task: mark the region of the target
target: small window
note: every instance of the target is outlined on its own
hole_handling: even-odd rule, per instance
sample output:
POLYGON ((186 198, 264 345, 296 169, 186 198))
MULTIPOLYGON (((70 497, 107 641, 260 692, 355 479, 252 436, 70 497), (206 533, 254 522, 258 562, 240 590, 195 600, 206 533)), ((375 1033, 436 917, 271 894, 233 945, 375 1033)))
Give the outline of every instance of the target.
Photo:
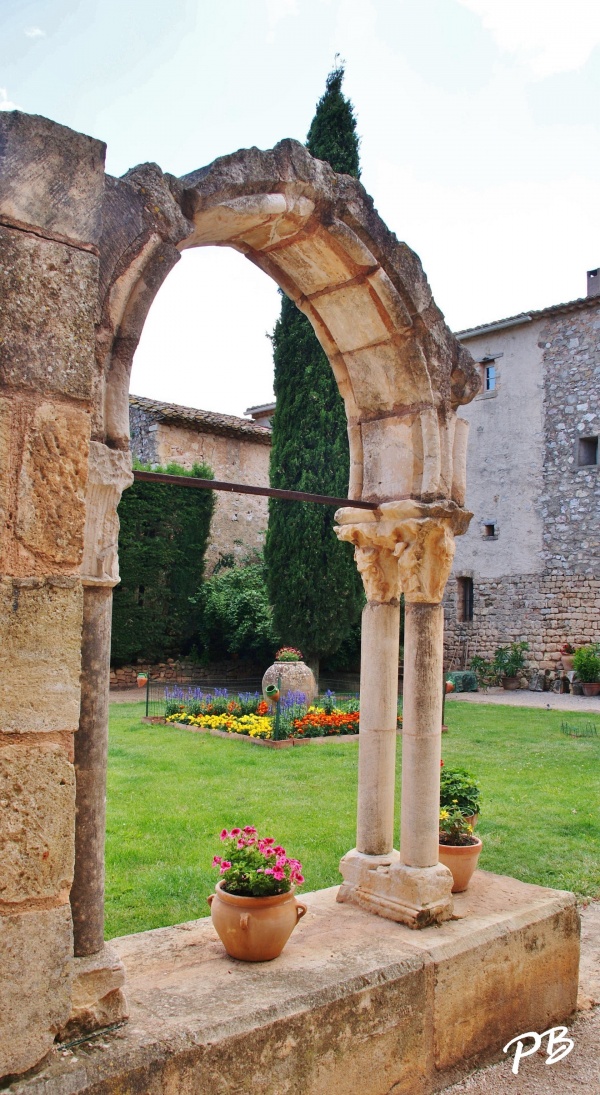
POLYGON ((458 616, 460 622, 471 622, 473 619, 473 579, 466 577, 457 578, 458 592, 458 616))
POLYGON ((485 523, 482 527, 482 532, 483 538, 490 539, 496 539, 498 534, 497 527, 495 523, 485 523))
POLYGON ((484 366, 484 391, 488 392, 496 390, 496 368, 494 364, 484 366))
POLYGON ((579 438, 578 445, 578 466, 590 466, 598 464, 598 435, 591 437, 587 437, 579 438))

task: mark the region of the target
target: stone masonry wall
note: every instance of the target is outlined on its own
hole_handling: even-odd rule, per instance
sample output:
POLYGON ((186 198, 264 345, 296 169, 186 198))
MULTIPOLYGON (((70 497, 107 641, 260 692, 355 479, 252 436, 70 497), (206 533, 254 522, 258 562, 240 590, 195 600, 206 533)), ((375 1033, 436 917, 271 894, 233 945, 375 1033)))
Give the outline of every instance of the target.
MULTIPOLYGON (((211 433, 206 427, 194 424, 189 426, 166 421, 158 421, 140 408, 132 405, 130 411, 131 443, 133 454, 143 462, 164 465, 174 461, 189 470, 195 463, 208 463, 216 479, 264 486, 269 486, 269 467, 270 445, 246 437, 211 433)), ((262 551, 268 522, 268 501, 266 497, 217 492, 209 542, 206 555, 206 574, 210 575, 221 553, 234 555, 239 562, 247 555, 262 551)))
POLYGON ((82 565, 91 413, 95 381, 94 328, 97 308, 100 213, 104 184, 104 144, 51 122, 15 111, 0 113, 0 385, 0 743, 0 968, 0 1077, 30 1069, 47 1053, 70 1011, 73 968, 73 937, 69 892, 73 878, 75 815, 74 735, 79 721, 82 617, 82 565))
POLYGON ((579 437, 600 434, 600 298, 593 298, 587 308, 552 318, 543 329, 540 340, 543 353, 545 387, 544 396, 545 429, 544 490, 539 502, 544 524, 542 556, 546 567, 567 577, 578 573, 600 578, 600 466, 577 467, 577 447, 579 437))
MULTIPOLYGON (((542 668, 555 668, 561 644, 567 641, 579 645, 600 640, 600 466, 578 466, 578 438, 600 434, 600 299, 594 298, 571 309, 548 315, 538 329, 537 342, 544 386, 537 396, 543 413, 543 458, 541 483, 531 498, 543 531, 537 554, 541 573, 519 574, 516 569, 495 577, 478 568, 476 558, 468 558, 462 545, 458 544, 456 569, 448 584, 444 602, 446 618, 446 658, 467 660, 475 654, 491 658, 497 646, 524 639, 530 643, 529 662, 542 668), (474 579, 473 622, 460 622, 458 576, 474 579)), ((511 436, 512 422, 505 421, 499 442, 509 452, 516 452, 511 436)), ((471 479, 480 477, 484 486, 485 470, 472 461, 468 466, 471 479)), ((494 336, 496 348, 501 348, 508 335, 497 331, 494 336)), ((536 421, 540 407, 531 407, 532 419, 536 421)), ((519 374, 515 371, 510 382, 519 385, 519 374)), ((500 528, 500 537, 513 530, 500 528)))
POLYGON ((468 642, 467 661, 475 654, 491 658, 498 646, 521 640, 529 641, 528 663, 542 669, 555 668, 559 658, 560 646, 567 640, 579 645, 599 640, 600 577, 572 576, 567 582, 562 574, 504 576, 500 579, 478 580, 474 587, 473 622, 460 622, 457 617, 457 582, 451 578, 444 597, 446 650, 446 665, 450 658, 461 660, 464 656, 464 644, 468 642))

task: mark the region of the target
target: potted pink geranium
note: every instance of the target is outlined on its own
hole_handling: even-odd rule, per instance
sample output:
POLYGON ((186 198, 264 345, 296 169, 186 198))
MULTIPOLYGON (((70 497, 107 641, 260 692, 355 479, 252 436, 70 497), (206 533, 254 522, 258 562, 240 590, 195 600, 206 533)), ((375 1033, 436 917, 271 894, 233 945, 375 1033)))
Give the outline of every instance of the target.
POLYGON ((254 826, 221 831, 220 837, 223 844, 222 855, 215 855, 212 866, 219 870, 220 878, 216 886, 216 892, 208 897, 213 924, 228 953, 235 958, 247 961, 266 961, 276 958, 281 952, 298 921, 307 912, 307 906, 295 899, 295 887, 303 883, 302 866, 299 861, 288 856, 285 849, 271 837, 261 837, 254 826))

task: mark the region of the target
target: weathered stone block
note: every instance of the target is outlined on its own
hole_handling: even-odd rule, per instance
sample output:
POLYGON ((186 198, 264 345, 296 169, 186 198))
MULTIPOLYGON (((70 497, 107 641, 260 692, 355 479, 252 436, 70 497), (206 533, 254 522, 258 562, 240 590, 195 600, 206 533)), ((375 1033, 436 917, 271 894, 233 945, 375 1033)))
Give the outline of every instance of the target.
POLYGON ((82 590, 77 579, 65 578, 59 579, 2 579, 0 587, 0 730, 10 732, 76 730, 79 721, 82 609, 82 590))
POLYGON ((69 889, 73 875, 74 843, 75 779, 74 770, 60 746, 26 747, 11 745, 0 749, 0 859, 2 866, 0 877, 0 901, 18 902, 33 898, 48 898, 69 889))
POLYGON ((51 234, 61 235, 91 244, 97 244, 100 239, 102 203, 104 188, 104 143, 74 131, 45 118, 16 111, 0 113, 0 214, 12 220, 37 226, 51 234))
POLYGON ((50 910, 39 910, 8 916, 0 916, 0 953, 2 957, 2 975, 0 979, 0 1077, 22 1072, 31 1068, 50 1050, 56 1034, 69 1014, 72 970, 72 934, 69 904, 50 910))
POLYGON ((101 952, 85 957, 75 957, 74 962, 74 970, 71 1013, 65 1028, 60 1031, 60 1041, 68 1041, 95 1030, 124 1020, 128 1015, 126 999, 123 990, 125 979, 124 965, 113 948, 105 944, 101 952))
POLYGON ((4 302, 0 315, 0 381, 7 385, 30 388, 46 393, 55 392, 81 399, 91 399, 94 370, 94 344, 98 275, 98 259, 92 254, 58 243, 0 226, 0 294, 4 302))
POLYGON ((19 479, 19 491, 16 528, 16 536, 34 554, 55 564, 79 567, 83 554, 85 515, 85 490, 87 482, 90 418, 87 412, 72 407, 45 402, 37 408, 29 422, 19 479))

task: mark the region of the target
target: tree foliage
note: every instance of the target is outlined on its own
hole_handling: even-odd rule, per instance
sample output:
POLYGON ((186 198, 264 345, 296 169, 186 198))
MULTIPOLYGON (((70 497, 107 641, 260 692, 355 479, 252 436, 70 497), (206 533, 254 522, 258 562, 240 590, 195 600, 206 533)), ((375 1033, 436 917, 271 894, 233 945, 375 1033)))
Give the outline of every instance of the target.
MULTIPOLYGON (((275 628, 283 642, 300 647, 312 661, 334 654, 354 634, 363 601, 362 587, 349 545, 338 541, 333 530, 334 508, 320 505, 271 500, 265 553, 269 594, 273 607, 275 628)), ((273 339, 275 374, 276 411, 274 416, 270 474, 272 486, 343 497, 347 495, 349 475, 349 451, 345 410, 330 365, 308 320, 289 299, 284 297, 273 339)), ((329 162, 334 169, 359 177, 358 140, 352 105, 341 93, 344 70, 339 66, 328 76, 325 93, 320 100, 308 134, 307 147, 312 154, 329 162)))
POLYGON ((195 599, 202 619, 199 647, 206 660, 217 660, 233 655, 242 655, 269 664, 272 660, 277 643, 266 586, 264 561, 260 559, 247 560, 243 565, 223 566, 204 582, 195 599))
MULTIPOLYGON (((123 495, 119 508, 119 559, 121 582, 114 590, 112 632, 112 659, 115 664, 123 664, 140 658, 151 661, 188 653, 195 641, 199 612, 190 601, 202 578, 205 554, 214 506, 214 493, 164 484, 136 481, 123 495)), ((213 478, 209 466, 196 464, 189 472, 176 464, 170 464, 165 468, 145 468, 151 470, 203 478, 213 478)))

